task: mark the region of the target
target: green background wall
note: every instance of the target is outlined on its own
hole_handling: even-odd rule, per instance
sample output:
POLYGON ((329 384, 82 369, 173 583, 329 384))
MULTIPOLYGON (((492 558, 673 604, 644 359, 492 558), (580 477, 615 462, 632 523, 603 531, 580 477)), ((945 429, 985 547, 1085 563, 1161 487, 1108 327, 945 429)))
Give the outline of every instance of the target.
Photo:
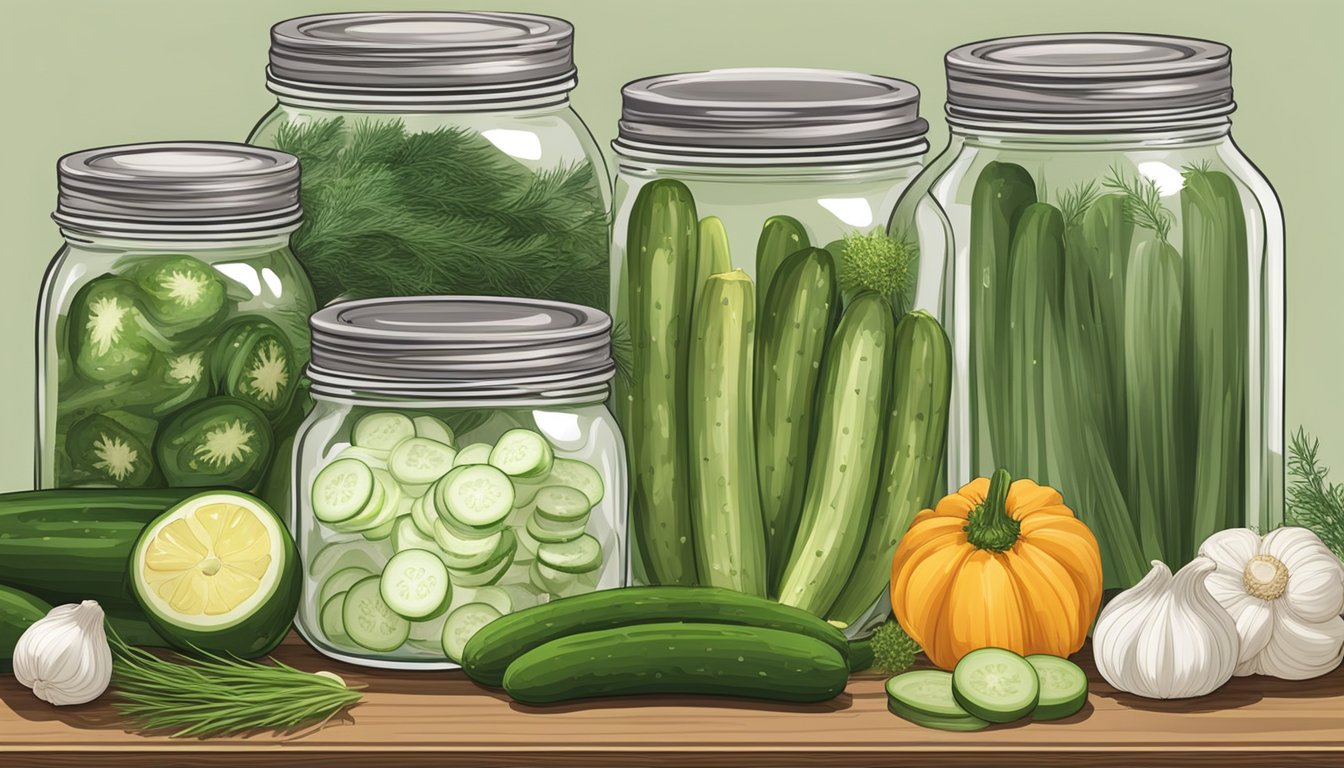
POLYGON ((1008 34, 1060 31, 1147 31, 1190 35, 1224 41, 1234 48, 1235 138, 1279 191, 1287 217, 1289 310, 1287 425, 1303 424, 1323 438, 1324 455, 1344 479, 1344 335, 1339 288, 1344 285, 1344 249, 1341 245, 1344 157, 1337 137, 1344 123, 1344 68, 1339 61, 1339 32, 1344 29, 1344 0, 1128 0, 1106 3, 1075 0, 900 0, 625 0, 466 0, 463 4, 372 0, 3 0, 0 28, 0 148, 0 229, 4 234, 4 282, 0 289, 0 421, 10 434, 0 441, 0 489, 29 487, 32 461, 33 322, 39 281, 60 240, 49 215, 55 199, 54 160, 66 152, 88 147, 148 140, 212 139, 241 140, 272 102, 263 80, 269 25, 284 18, 332 10, 474 9, 532 11, 565 17, 576 24, 580 83, 573 102, 606 149, 615 130, 621 84, 642 75, 711 67, 788 65, 843 68, 899 76, 919 84, 935 150, 944 146, 942 53, 958 43, 1008 34))

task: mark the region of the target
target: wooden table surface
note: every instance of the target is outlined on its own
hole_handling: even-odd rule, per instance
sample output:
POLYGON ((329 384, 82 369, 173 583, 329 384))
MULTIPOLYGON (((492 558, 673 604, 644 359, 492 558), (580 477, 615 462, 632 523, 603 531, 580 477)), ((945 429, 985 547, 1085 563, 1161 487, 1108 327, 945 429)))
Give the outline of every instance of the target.
POLYGON ((1344 765, 1344 670, 1310 681, 1292 683, 1264 678, 1236 678, 1213 696, 1186 702, 1151 701, 1116 692, 1095 675, 1087 648, 1076 657, 1093 679, 1086 709, 1066 721, 998 726, 976 733, 948 733, 920 728, 887 713, 880 675, 856 675, 843 695, 825 704, 792 706, 706 697, 617 699, 541 708, 513 704, 502 692, 480 688, 457 673, 376 672, 323 659, 292 635, 275 656, 304 670, 332 669, 352 684, 367 685, 363 702, 323 729, 284 737, 266 733, 237 738, 205 740, 146 737, 132 733, 106 702, 58 709, 39 701, 7 675, 0 677, 0 765, 164 766, 251 765, 317 766, 502 765, 573 766, 782 766, 915 765, 918 760, 941 766, 1215 766, 1344 765))

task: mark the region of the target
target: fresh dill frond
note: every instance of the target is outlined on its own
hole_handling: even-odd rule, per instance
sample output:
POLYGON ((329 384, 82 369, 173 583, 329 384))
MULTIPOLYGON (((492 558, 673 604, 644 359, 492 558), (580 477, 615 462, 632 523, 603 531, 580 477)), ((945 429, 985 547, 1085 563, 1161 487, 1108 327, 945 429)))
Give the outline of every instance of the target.
POLYGON ((879 229, 866 234, 858 232, 845 235, 838 257, 838 276, 841 289, 847 293, 870 290, 901 304, 913 287, 918 265, 918 246, 914 241, 903 237, 892 237, 879 229))
POLYGON ((871 638, 871 645, 873 653, 873 669, 884 674, 891 675, 903 672, 911 667, 920 648, 894 619, 889 619, 875 630, 871 638))
POLYGON ((1183 166, 1182 169, 1183 176, 1187 176, 1193 173, 1208 173, 1212 171, 1213 167, 1212 161, 1206 158, 1196 163, 1190 163, 1183 166))
POLYGON ((1344 558, 1344 485, 1329 483, 1327 479, 1329 470, 1320 464, 1318 440, 1310 437, 1301 426, 1290 440, 1287 468, 1292 480, 1288 488, 1286 523, 1306 528, 1316 534, 1337 556, 1344 558))
POLYGON ((1066 226, 1075 226, 1090 207, 1100 196, 1100 190, 1094 180, 1077 183, 1072 189, 1067 189, 1060 194, 1057 202, 1066 226))
POLYGON ((1103 186, 1124 196, 1123 215, 1129 223, 1155 232, 1162 241, 1166 241, 1175 220, 1174 214, 1163 205, 1158 187, 1152 180, 1137 175, 1133 180, 1126 179, 1122 170, 1117 166, 1111 166, 1107 177, 1103 182, 1103 186))
POLYGON ((616 366, 616 377, 623 384, 628 386, 633 383, 634 358, 633 342, 627 322, 619 321, 614 324, 611 335, 611 354, 616 366))

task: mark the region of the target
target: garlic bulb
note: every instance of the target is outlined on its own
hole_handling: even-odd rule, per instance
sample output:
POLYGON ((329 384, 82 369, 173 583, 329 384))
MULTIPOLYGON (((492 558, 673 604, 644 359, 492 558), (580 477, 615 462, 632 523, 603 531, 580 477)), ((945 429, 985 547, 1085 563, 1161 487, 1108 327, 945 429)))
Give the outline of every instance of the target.
POLYGON ((1240 636, 1241 648, 1236 675, 1262 674, 1287 679, 1307 679, 1333 671, 1344 656, 1344 565, 1313 532, 1303 527, 1279 528, 1262 537, 1248 529, 1225 530, 1210 536, 1201 547, 1200 554, 1216 562, 1217 569, 1207 580, 1207 588, 1233 618, 1240 636))
POLYGON ((1096 667, 1113 688, 1148 698, 1167 699, 1196 697, 1210 693, 1230 680, 1238 658, 1239 642, 1236 625, 1205 587, 1205 579, 1217 568, 1212 560, 1199 556, 1174 575, 1161 561, 1152 561, 1152 569, 1139 583, 1115 597, 1100 614, 1093 633, 1093 648, 1096 667))
POLYGON ((85 601, 79 604, 68 604, 55 607, 43 618, 33 623, 19 638, 13 653, 13 674, 21 684, 31 689, 38 698, 58 706, 81 704, 97 699, 109 686, 112 672, 112 657, 103 626, 104 612, 96 601, 85 601))

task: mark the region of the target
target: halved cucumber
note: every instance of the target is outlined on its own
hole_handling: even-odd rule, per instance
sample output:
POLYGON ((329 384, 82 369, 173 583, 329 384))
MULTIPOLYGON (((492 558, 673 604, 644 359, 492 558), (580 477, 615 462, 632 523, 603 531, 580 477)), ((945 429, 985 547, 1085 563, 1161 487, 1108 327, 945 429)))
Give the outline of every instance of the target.
POLYGON ((352 443, 356 446, 377 450, 390 451, 404 440, 415 436, 415 429, 412 421, 405 415, 392 411, 376 411, 364 415, 356 423, 352 432, 352 443))
POLYGON ((541 543, 537 550, 537 557, 540 562, 558 571, 570 573, 585 573, 597 569, 602 564, 602 549, 597 539, 589 535, 585 534, 578 538, 565 543, 541 543))
POLYGON ((502 614, 492 606, 484 603, 468 603, 454 610, 445 621, 442 634, 442 645, 445 655, 454 662, 461 662, 463 650, 470 639, 482 628, 496 619, 500 618, 502 614))
POLYGON ((415 486, 433 483, 446 474, 452 468, 457 452, 448 445, 427 438, 411 437, 401 442, 391 453, 388 460, 388 470, 399 483, 415 486))
POLYGON ((974 716, 995 723, 1013 722, 1029 714, 1037 705, 1040 689, 1035 668, 1021 656, 1008 650, 990 647, 971 651, 959 661, 953 671, 953 695, 956 702, 974 716))
POLYGON ((422 549, 409 549, 398 553, 390 559, 381 576, 380 593, 384 601, 399 615, 411 620, 420 620, 435 616, 445 611, 451 600, 451 588, 446 567, 436 554, 422 549))
POLYGON ((434 525, 434 539, 442 553, 445 564, 452 568, 466 570, 488 564, 499 548, 504 536, 504 531, 499 531, 479 537, 463 536, 458 530, 438 519, 434 525))
POLYGON ((481 464, 488 464, 492 446, 485 443, 474 443, 460 449, 455 458, 454 463, 454 467, 481 464))
POLYGON ((356 566, 341 569, 322 581, 318 593, 318 605, 325 606, 333 596, 346 591, 359 581, 377 574, 368 569, 356 566))
POLYGON ((946 717, 930 716, 909 708, 898 701, 888 697, 888 708, 890 712, 914 724, 927 728, 956 732, 971 732, 981 730, 989 726, 989 722, 969 714, 963 717, 946 717))
POLYGON ((432 416, 422 415, 412 419, 414 430, 417 437, 427 438, 451 446, 455 443, 456 438, 453 430, 445 422, 432 416))
POLYGON ((374 475, 368 465, 354 458, 340 458, 323 467, 314 478, 310 500, 314 515, 319 521, 330 524, 340 523, 350 519, 366 507, 375 492, 376 486, 374 475))
POLYGON ((604 498, 605 488, 601 474, 592 466, 582 461, 564 458, 555 458, 549 477, 551 484, 563 485, 578 489, 588 496, 591 506, 595 506, 604 498))
POLYGON ((571 541, 583 535, 586 527, 587 519, 571 523, 560 523, 549 520, 537 514, 532 514, 529 518, 525 528, 527 534, 541 543, 562 543, 571 541))
POLYGON ((319 626, 323 634, 329 642, 335 645, 342 645, 350 643, 350 639, 344 627, 343 612, 347 591, 339 591, 320 603, 321 607, 319 613, 319 626))
POLYGON ((593 506, 587 496, 580 490, 565 486, 552 485, 541 489, 536 495, 533 502, 536 513, 552 521, 564 523, 572 523, 586 520, 593 506))
POLYGON ((551 446, 547 440, 539 434, 530 430, 518 428, 505 432, 496 443, 489 456, 489 463, 512 477, 530 478, 547 474, 551 469, 554 458, 551 446))
POLYGON ((889 699, 920 715, 936 718, 962 718, 973 717, 954 698, 952 688, 952 673, 940 670, 925 669, 908 672, 889 678, 885 684, 885 692, 889 699))
POLYGON ((381 596, 381 577, 374 576, 357 583, 347 592, 342 612, 342 620, 346 633, 354 643, 371 651, 386 652, 395 650, 406 642, 410 631, 410 622, 395 612, 381 596))
POLYGON ((491 465, 468 465, 455 468, 440 480, 435 490, 435 500, 436 508, 441 516, 445 512, 456 521, 471 528, 487 528, 498 525, 505 521, 512 509, 514 500, 513 485, 506 474, 491 465))
POLYGON ((1039 702, 1031 714, 1033 720, 1052 720, 1070 717, 1082 709, 1088 698, 1088 681, 1082 669, 1069 660, 1051 655, 1037 654, 1028 656, 1026 660, 1036 670, 1040 686, 1039 702))

